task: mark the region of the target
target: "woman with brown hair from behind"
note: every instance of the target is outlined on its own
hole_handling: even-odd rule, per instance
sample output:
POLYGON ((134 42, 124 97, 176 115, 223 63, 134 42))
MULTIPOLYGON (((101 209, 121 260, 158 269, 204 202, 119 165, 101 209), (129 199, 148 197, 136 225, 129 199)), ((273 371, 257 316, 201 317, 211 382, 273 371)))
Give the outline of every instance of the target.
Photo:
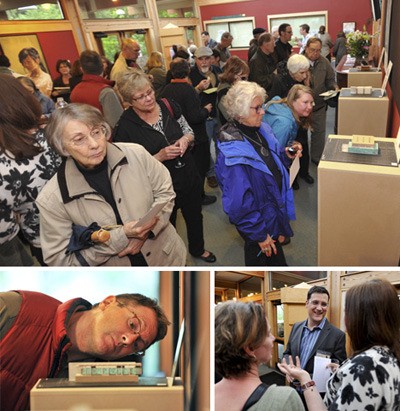
POLYGON ((0 266, 23 265, 33 265, 32 259, 17 235, 21 231, 23 238, 29 242, 32 254, 42 263, 39 235, 39 220, 38 211, 35 200, 39 192, 48 180, 55 174, 61 161, 59 156, 49 147, 40 126, 42 121, 42 112, 40 104, 32 93, 26 90, 18 80, 8 75, 1 74, 0 79, 0 191, 1 195, 0 210, 0 266))

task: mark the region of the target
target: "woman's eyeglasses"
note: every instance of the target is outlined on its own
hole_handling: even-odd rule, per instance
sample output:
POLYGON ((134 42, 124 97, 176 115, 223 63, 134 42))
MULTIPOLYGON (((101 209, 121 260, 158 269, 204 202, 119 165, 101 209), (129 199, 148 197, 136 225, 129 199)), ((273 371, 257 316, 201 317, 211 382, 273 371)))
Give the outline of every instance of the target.
POLYGON ((256 114, 260 114, 264 112, 264 110, 263 105, 259 105, 254 107, 250 106, 250 110, 251 109, 255 110, 256 114))
POLYGON ((75 146, 82 146, 88 144, 89 140, 89 136, 96 141, 98 141, 102 139, 106 134, 107 129, 103 126, 98 126, 94 127, 90 130, 89 135, 79 134, 73 138, 69 143, 75 146))
POLYGON ((145 93, 140 96, 135 98, 133 96, 132 99, 133 101, 144 102, 147 97, 151 96, 154 92, 154 91, 152 88, 145 93))

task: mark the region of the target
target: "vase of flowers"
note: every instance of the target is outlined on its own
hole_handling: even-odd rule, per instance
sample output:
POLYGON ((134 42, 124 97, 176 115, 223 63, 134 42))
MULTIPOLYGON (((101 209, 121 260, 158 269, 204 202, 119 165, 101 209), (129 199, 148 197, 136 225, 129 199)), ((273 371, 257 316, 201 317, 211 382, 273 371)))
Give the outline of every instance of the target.
POLYGON ((358 31, 348 33, 346 36, 347 40, 348 48, 349 53, 351 56, 356 58, 356 66, 358 66, 365 60, 368 55, 371 42, 371 36, 367 32, 356 30, 358 31))

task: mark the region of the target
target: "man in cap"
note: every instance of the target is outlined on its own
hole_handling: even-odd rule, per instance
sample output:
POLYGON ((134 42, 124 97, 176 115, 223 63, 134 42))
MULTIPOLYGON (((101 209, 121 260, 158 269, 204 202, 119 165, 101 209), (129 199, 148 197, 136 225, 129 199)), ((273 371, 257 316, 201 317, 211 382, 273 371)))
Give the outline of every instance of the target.
MULTIPOLYGON (((209 116, 206 121, 207 134, 210 141, 214 141, 215 144, 218 127, 216 104, 217 92, 205 93, 205 91, 217 87, 219 83, 218 75, 222 72, 218 67, 211 64, 212 49, 202 46, 195 51, 195 63, 190 72, 189 77, 192 83, 199 95, 202 107, 204 107, 211 103, 212 107, 209 116)), ((210 187, 217 187, 218 185, 216 180, 214 168, 215 166, 213 159, 210 157, 210 169, 207 175, 207 182, 210 187)))
POLYGON ((260 35, 266 31, 264 28, 256 27, 258 28, 253 29, 253 40, 252 38, 249 44, 248 57, 248 61, 250 61, 250 60, 255 53, 258 47, 258 39, 260 35))

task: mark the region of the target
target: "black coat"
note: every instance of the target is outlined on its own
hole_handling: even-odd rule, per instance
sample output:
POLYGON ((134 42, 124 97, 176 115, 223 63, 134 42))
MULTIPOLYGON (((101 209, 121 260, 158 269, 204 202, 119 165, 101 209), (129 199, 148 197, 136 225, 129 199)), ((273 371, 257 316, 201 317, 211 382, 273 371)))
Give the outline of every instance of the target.
POLYGON ((170 83, 165 86, 161 94, 161 97, 166 97, 175 101, 180 105, 183 115, 193 130, 195 137, 195 145, 204 142, 208 142, 208 138, 206 130, 205 122, 208 116, 208 110, 201 106, 200 98, 198 94, 194 89, 193 86, 187 83, 170 83))
MULTIPOLYGON (((113 133, 113 142, 128 142, 142 145, 152 155, 157 154, 161 149, 166 147, 184 135, 177 120, 181 115, 181 108, 172 101, 169 101, 174 113, 174 119, 171 115, 168 109, 162 101, 158 101, 162 112, 164 134, 156 130, 140 118, 132 108, 125 110, 115 127, 113 133)), ((180 160, 186 165, 181 168, 176 168, 177 159, 167 160, 163 162, 170 172, 173 184, 177 197, 183 195, 187 192, 193 190, 193 187, 198 185, 200 178, 191 153, 188 149, 180 160)))

